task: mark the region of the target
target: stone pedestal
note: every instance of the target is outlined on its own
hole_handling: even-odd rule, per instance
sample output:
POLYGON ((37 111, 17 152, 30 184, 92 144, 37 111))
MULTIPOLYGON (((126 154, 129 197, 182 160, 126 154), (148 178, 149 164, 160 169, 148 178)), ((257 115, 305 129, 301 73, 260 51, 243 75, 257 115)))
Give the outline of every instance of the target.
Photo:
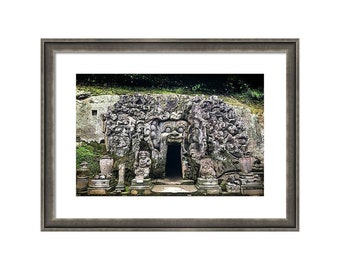
POLYGON ((206 195, 220 195, 222 191, 221 188, 218 183, 218 179, 214 178, 199 178, 198 177, 196 186, 198 190, 198 194, 199 193, 206 195))
POLYGON ((241 193, 242 195, 257 196, 263 196, 264 194, 264 187, 262 182, 258 181, 257 180, 257 179, 253 173, 242 173, 240 174, 241 186, 241 193))
POLYGON ((124 183, 125 179, 125 164, 120 164, 119 167, 118 177, 118 181, 117 185, 115 189, 116 192, 121 192, 125 191, 125 187, 124 183))
POLYGON ((88 189, 88 195, 107 195, 111 190, 111 188, 110 183, 111 179, 92 179, 90 183, 88 189))
POLYGON ((76 181, 76 189, 77 195, 80 195, 85 193, 86 194, 88 188, 89 178, 87 177, 81 177, 77 176, 76 181))
POLYGON ((227 183, 226 186, 226 192, 230 194, 241 194, 241 185, 233 183, 227 183))
POLYGON ((77 195, 79 195, 86 194, 88 186, 89 180, 89 170, 87 166, 89 164, 86 162, 82 162, 81 164, 81 168, 77 170, 76 183, 76 189, 77 195))
POLYGON ((252 183, 256 181, 256 179, 253 173, 240 173, 239 176, 240 182, 241 180, 241 185, 245 185, 249 183, 252 183))
POLYGON ((242 185, 241 188, 241 193, 242 195, 257 196, 263 196, 264 194, 264 187, 262 183, 258 182, 253 182, 255 183, 249 183, 246 185, 242 185))
POLYGON ((133 179, 130 187, 130 191, 131 195, 150 195, 152 194, 151 190, 153 185, 152 186, 152 182, 150 178, 144 179, 140 177, 135 177, 137 178, 133 179))
POLYGON ((112 189, 112 173, 111 175, 113 164, 113 159, 106 155, 101 158, 99 163, 100 167, 101 173, 94 178, 96 179, 91 180, 89 186, 88 191, 88 195, 108 195, 109 193, 112 189))

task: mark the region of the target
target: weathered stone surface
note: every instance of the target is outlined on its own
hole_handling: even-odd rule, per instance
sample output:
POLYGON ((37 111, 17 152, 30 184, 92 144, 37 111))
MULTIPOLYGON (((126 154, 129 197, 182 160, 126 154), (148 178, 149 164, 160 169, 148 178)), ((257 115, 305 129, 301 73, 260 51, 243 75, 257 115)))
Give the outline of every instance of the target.
POLYGON ((87 194, 90 195, 108 195, 112 189, 111 183, 111 179, 94 179, 89 182, 88 190, 87 188, 87 194))
POLYGON ((108 179, 94 179, 90 181, 90 185, 88 185, 92 188, 109 188, 110 186, 110 180, 108 179))
POLYGON ((150 168, 151 164, 150 153, 146 151, 139 151, 137 156, 136 154, 136 157, 134 166, 135 168, 135 173, 137 181, 137 183, 140 179, 142 183, 144 178, 148 178, 150 173, 150 168))
POLYGON ((136 160, 136 154, 140 151, 148 151, 151 155, 151 161, 150 176, 156 178, 165 178, 165 170, 167 145, 173 143, 181 143, 183 177, 189 179, 197 179, 202 160, 206 158, 211 158, 210 170, 216 177, 227 171, 240 170, 239 159, 247 155, 258 154, 257 158, 261 161, 263 157, 263 148, 261 144, 263 140, 263 133, 253 130, 253 128, 261 130, 256 126, 256 119, 246 110, 238 109, 238 111, 215 96, 206 97, 202 96, 168 95, 129 95, 121 96, 119 100, 108 108, 107 112, 103 115, 106 149, 117 159, 128 157, 132 160, 136 160), (248 116, 246 123, 242 116, 248 116), (251 149, 247 148, 251 144, 251 149))
POLYGON ((101 174, 107 177, 112 173, 113 163, 113 158, 106 155, 100 159, 100 166, 101 174))
POLYGON ((241 186, 239 184, 233 183, 228 182, 226 185, 226 191, 229 193, 237 193, 237 194, 241 193, 241 186))
POLYGON ((116 192, 123 192, 125 189, 124 180, 125 182, 125 165, 126 164, 122 163, 118 165, 118 181, 117 185, 115 189, 116 192))
POLYGON ((90 97, 91 95, 91 93, 90 92, 82 91, 77 91, 76 95, 76 99, 78 100, 82 100, 90 97))
POLYGON ((218 184, 218 179, 214 178, 198 178, 197 180, 197 184, 198 192, 204 195, 219 195, 222 191, 221 187, 218 184))
POLYGON ((84 100, 76 100, 76 135, 79 139, 79 140, 88 142, 93 141, 99 142, 104 140, 104 134, 102 131, 102 124, 101 120, 100 115, 106 112, 108 107, 118 101, 119 96, 115 95, 105 95, 101 96, 95 96, 83 99, 84 100))
POLYGON ((81 177, 85 178, 89 176, 88 162, 87 164, 87 162, 83 162, 80 164, 80 168, 77 171, 77 177, 81 177))
POLYGON ((251 172, 252 171, 253 163, 254 160, 253 157, 247 156, 243 157, 242 156, 239 160, 239 163, 240 169, 242 173, 246 173, 246 174, 251 172))
POLYGON ((248 137, 248 150, 252 155, 255 160, 257 160, 263 164, 264 158, 264 124, 262 120, 256 115, 251 113, 250 109, 244 107, 236 106, 234 108, 237 115, 243 119, 244 126, 246 127, 246 133, 248 137))
POLYGON ((96 188, 94 189, 90 187, 87 192, 89 196, 90 195, 108 195, 109 192, 108 189, 104 188, 96 188))
POLYGON ((151 191, 155 193, 176 193, 176 194, 180 193, 185 194, 189 194, 197 192, 197 188, 193 185, 154 185, 151 191))
POLYGON ((216 177, 216 173, 213 167, 213 162, 211 158, 205 158, 201 160, 200 161, 200 169, 199 173, 201 178, 207 179, 214 178, 216 177))
POLYGON ((167 185, 165 184, 172 185, 193 185, 194 183, 194 181, 193 180, 185 179, 179 179, 169 178, 166 178, 162 179, 158 179, 153 183, 156 185, 167 185))
POLYGON ((87 166, 88 164, 87 162, 83 162, 82 161, 81 166, 77 171, 76 182, 76 190, 78 195, 83 193, 87 191, 89 180, 89 170, 87 166))
POLYGON ((88 178, 79 178, 79 176, 76 180, 76 186, 77 194, 83 193, 82 192, 87 190, 88 186, 89 180, 88 178))
POLYGON ((241 193, 242 195, 255 196, 263 196, 264 194, 264 188, 262 183, 261 183, 256 182, 245 185, 242 185, 241 188, 241 193))
POLYGON ((82 140, 100 142, 104 139, 108 153, 114 160, 114 170, 118 176, 119 164, 123 164, 129 173, 125 176, 131 181, 131 194, 139 195, 150 188, 149 179, 166 179, 166 165, 172 160, 167 160, 169 147, 176 145, 180 158, 181 178, 193 181, 201 192, 212 195, 221 194, 220 183, 224 183, 224 190, 228 193, 239 193, 241 189, 241 182, 235 181, 229 181, 228 175, 251 174, 256 181, 257 177, 252 171, 263 176, 264 144, 264 136, 263 125, 256 116, 252 114, 248 108, 231 106, 216 96, 157 95, 137 95, 108 96, 92 97, 77 102, 77 135, 82 140), (148 179, 147 184, 143 182, 148 179))
POLYGON ((151 191, 153 184, 152 186, 152 182, 150 178, 144 179, 144 177, 142 181, 140 181, 137 179, 133 179, 131 184, 130 189, 131 195, 150 195, 152 194, 151 191))

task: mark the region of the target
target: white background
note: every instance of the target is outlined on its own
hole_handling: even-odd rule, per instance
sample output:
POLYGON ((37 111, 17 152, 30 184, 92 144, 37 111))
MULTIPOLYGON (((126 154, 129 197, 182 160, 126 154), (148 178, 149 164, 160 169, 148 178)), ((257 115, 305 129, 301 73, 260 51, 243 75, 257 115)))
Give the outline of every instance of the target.
POLYGON ((225 269, 304 269, 309 267, 335 270, 338 264, 339 220, 339 174, 337 170, 339 162, 339 145, 337 141, 337 126, 339 111, 339 38, 337 26, 340 22, 336 1, 311 1, 303 3, 296 1, 212 1, 187 2, 180 1, 163 2, 159 1, 120 1, 116 3, 112 1, 13 1, 0 3, 1 47, 0 65, 2 102, 0 107, 1 123, 1 183, 1 265, 3 269, 171 269, 225 269), (130 38, 134 37, 191 38, 301 38, 300 96, 301 114, 300 132, 301 142, 300 216, 301 224, 300 232, 259 232, 191 233, 171 232, 162 233, 104 232, 40 232, 40 38, 130 38))

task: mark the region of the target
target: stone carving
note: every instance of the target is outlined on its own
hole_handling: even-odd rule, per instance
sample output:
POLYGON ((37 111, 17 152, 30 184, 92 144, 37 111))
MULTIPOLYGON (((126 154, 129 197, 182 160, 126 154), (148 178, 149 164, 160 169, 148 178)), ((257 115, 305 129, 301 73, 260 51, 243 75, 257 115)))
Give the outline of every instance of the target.
POLYGON ((198 118, 192 118, 190 119, 189 120, 190 126, 188 130, 188 150, 189 154, 193 159, 197 159, 198 160, 204 156, 205 156, 206 146, 206 132, 201 120, 198 118))
POLYGON ((107 155, 104 155, 100 160, 100 166, 101 174, 105 176, 105 177, 109 177, 111 175, 113 166, 113 159, 107 155))
POLYGON ((216 173, 213 167, 213 163, 211 159, 212 158, 205 158, 200 161, 200 177, 203 178, 214 178, 216 177, 216 173))
POLYGON ((241 191, 241 181, 237 179, 236 179, 235 175, 230 175, 227 180, 226 185, 226 191, 230 193, 240 193, 241 191))
POLYGON ((125 188, 124 184, 125 178, 125 163, 122 163, 118 165, 118 182, 115 189, 116 192, 120 192, 124 191, 125 188))
POLYGON ((118 181, 124 183, 125 171, 125 164, 123 163, 119 165, 119 176, 118 181))
POLYGON ((77 176, 79 177, 83 177, 85 178, 89 176, 89 174, 88 163, 85 161, 83 161, 80 165, 80 169, 77 170, 77 176))
POLYGON ((79 165, 82 166, 77 171, 76 183, 77 195, 79 195, 85 192, 86 192, 88 186, 89 180, 89 173, 88 164, 87 162, 83 162, 79 165))
POLYGON ((183 140, 183 134, 187 127, 187 122, 182 120, 178 121, 173 121, 169 120, 171 121, 167 121, 160 123, 161 139, 162 143, 181 143, 183 140))
POLYGON ((116 164, 124 163, 127 169, 135 172, 136 178, 164 178, 168 144, 181 144, 182 175, 187 179, 208 178, 218 178, 226 172, 241 170, 250 170, 242 165, 242 158, 252 155, 248 151, 248 134, 243 119, 236 113, 235 109, 216 96, 209 96, 161 95, 122 95, 116 103, 109 107, 106 113, 102 115, 104 133, 107 150, 114 158, 116 164))
POLYGON ((239 161, 241 172, 246 173, 244 174, 249 174, 252 170, 254 160, 253 158, 249 156, 246 156, 241 158, 240 157, 239 161))
POLYGON ((100 173, 100 174, 95 176, 90 182, 89 187, 87 191, 88 195, 107 195, 110 191, 112 187, 111 185, 112 175, 113 159, 106 155, 100 159, 99 163, 101 172, 100 173))
POLYGON ((135 163, 135 171, 136 179, 144 179, 149 177, 151 163, 150 154, 146 151, 140 151, 137 156, 135 163))
POLYGON ((221 187, 218 184, 218 180, 216 177, 216 173, 213 167, 214 163, 211 158, 204 158, 200 160, 200 165, 199 176, 197 180, 197 182, 198 192, 207 195, 217 195, 221 193, 222 191, 221 187))

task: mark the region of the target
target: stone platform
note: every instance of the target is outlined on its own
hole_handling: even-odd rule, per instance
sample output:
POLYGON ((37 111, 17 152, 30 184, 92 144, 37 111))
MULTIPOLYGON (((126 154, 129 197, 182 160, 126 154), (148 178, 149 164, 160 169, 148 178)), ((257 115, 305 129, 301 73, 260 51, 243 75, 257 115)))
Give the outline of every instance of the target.
POLYGON ((174 195, 188 195, 197 192, 197 188, 193 185, 173 184, 169 184, 163 185, 157 184, 159 185, 154 185, 152 189, 151 190, 153 193, 161 195, 169 194, 174 195))
POLYGON ((193 180, 184 179, 177 177, 168 177, 170 178, 159 179, 155 180, 153 186, 151 190, 153 195, 180 195, 184 196, 186 195, 188 196, 197 192, 197 189, 195 185, 193 180))
POLYGON ((192 180, 188 180, 172 178, 167 178, 163 179, 159 179, 154 182, 155 185, 176 185, 174 186, 181 185, 194 185, 194 181, 192 180))

